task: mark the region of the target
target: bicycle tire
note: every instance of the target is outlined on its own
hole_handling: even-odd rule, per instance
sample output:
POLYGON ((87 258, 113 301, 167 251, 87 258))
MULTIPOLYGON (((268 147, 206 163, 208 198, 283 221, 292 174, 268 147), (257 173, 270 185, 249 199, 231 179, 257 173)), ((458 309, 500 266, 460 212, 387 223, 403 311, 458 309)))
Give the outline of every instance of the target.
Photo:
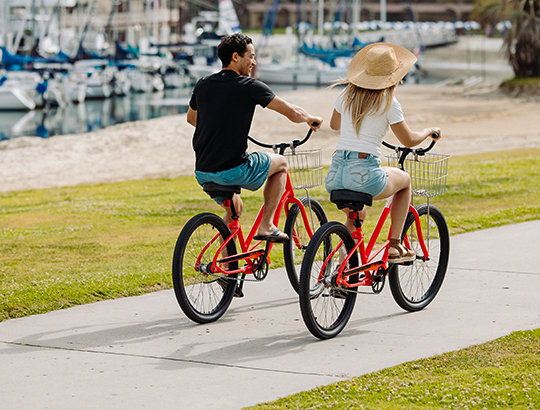
MULTIPOLYGON (((231 234, 230 230, 222 218, 212 213, 202 213, 190 219, 183 228, 177 240, 173 256, 172 273, 173 284, 176 298, 182 310, 190 320, 201 324, 213 322, 219 319, 227 310, 233 298, 238 274, 228 275, 225 288, 221 286, 216 275, 211 274, 202 269, 210 264, 222 243, 222 239, 228 238, 231 234), (204 248, 218 233, 222 236, 212 243, 202 254, 200 253, 204 248)), ((230 241, 226 247, 228 256, 236 254, 236 246, 234 241, 230 241)), ((237 269, 238 262, 230 262, 229 269, 237 269)))
POLYGON ((428 218, 428 204, 420 204, 415 207, 419 215, 422 232, 429 254, 429 260, 423 261, 423 253, 418 240, 417 230, 413 213, 409 211, 404 227, 402 239, 407 235, 412 249, 418 257, 411 265, 394 265, 389 271, 389 282, 392 294, 397 304, 403 309, 411 312, 423 309, 431 303, 441 288, 448 266, 450 247, 449 231, 446 221, 441 211, 433 205, 429 205, 429 222, 428 218), (426 235, 429 226, 429 239, 426 235))
MULTIPOLYGON (((306 229, 306 225, 298 204, 294 203, 290 209, 285 224, 284 232, 292 239, 284 243, 283 248, 284 260, 288 277, 291 284, 296 293, 299 294, 299 285, 300 269, 310 238, 306 229)), ((313 222, 317 225, 311 228, 313 233, 321 226, 328 221, 327 216, 323 208, 319 202, 312 198, 303 197, 299 199, 305 208, 309 219, 310 215, 308 204, 311 204, 314 216, 313 222)))
MULTIPOLYGON (((337 336, 344 328, 351 317, 357 296, 356 292, 348 292, 340 290, 332 285, 332 276, 336 274, 339 267, 339 251, 334 254, 324 269, 323 278, 319 277, 325 261, 339 241, 343 241, 347 254, 351 251, 355 244, 351 234, 347 228, 339 222, 328 222, 316 231, 306 250, 304 260, 301 267, 299 300, 303 320, 309 331, 316 337, 323 340, 337 336), (341 291, 341 297, 338 296, 341 291)), ((358 254, 355 252, 349 261, 349 268, 358 266, 358 254)), ((350 279, 357 280, 357 276, 350 279)))

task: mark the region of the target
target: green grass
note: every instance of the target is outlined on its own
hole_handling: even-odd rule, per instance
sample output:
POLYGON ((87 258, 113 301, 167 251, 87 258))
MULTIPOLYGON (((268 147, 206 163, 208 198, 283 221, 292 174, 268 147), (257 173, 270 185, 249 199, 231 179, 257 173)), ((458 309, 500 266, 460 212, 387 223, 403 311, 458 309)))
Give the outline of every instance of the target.
POLYGON ((500 89, 504 92, 508 94, 515 95, 528 95, 538 97, 540 96, 540 78, 538 77, 523 78, 519 77, 515 77, 504 81, 500 84, 500 89))
MULTIPOLYGON (((0 193, 0 321, 106 299, 137 295, 171 287, 170 268, 174 243, 184 223, 195 214, 210 210, 222 214, 221 208, 208 198, 191 176, 173 179, 160 179, 16 192, 0 193)), ((447 193, 432 201, 445 213, 452 234, 456 234, 540 218, 540 149, 457 157, 450 159, 447 193)), ((262 201, 261 193, 243 192, 245 207, 243 221, 248 226, 253 221, 262 201)), ((320 187, 309 192, 321 202, 331 220, 343 220, 343 214, 329 202, 327 193, 320 187)), ((372 230, 384 201, 379 201, 369 210, 365 230, 368 234, 372 230)), ((281 253, 278 248, 272 255, 272 267, 284 266, 281 253)))
POLYGON ((540 329, 529 331, 520 331, 487 343, 425 359, 409 362, 373 373, 314 389, 250 408, 259 410, 268 409, 375 409, 379 410, 484 409, 540 409, 540 329))
POLYGON ((509 79, 502 82, 501 85, 511 85, 524 86, 522 85, 529 86, 533 86, 539 89, 540 85, 540 78, 538 77, 530 77, 526 78, 520 77, 514 77, 511 79, 509 79))

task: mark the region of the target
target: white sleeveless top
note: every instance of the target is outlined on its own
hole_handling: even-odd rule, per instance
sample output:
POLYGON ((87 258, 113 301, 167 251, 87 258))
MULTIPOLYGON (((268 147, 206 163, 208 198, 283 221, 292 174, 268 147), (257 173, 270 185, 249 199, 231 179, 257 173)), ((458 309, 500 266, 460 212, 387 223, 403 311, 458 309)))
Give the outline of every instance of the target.
POLYGON ((353 125, 349 112, 345 112, 342 103, 343 91, 334 102, 334 108, 341 116, 341 121, 340 138, 336 148, 338 150, 346 150, 367 153, 375 156, 380 157, 381 153, 381 143, 389 129, 389 125, 398 123, 404 121, 404 116, 400 104, 394 96, 390 109, 386 113, 382 114, 384 110, 384 105, 377 113, 364 116, 360 126, 359 134, 357 134, 353 125))

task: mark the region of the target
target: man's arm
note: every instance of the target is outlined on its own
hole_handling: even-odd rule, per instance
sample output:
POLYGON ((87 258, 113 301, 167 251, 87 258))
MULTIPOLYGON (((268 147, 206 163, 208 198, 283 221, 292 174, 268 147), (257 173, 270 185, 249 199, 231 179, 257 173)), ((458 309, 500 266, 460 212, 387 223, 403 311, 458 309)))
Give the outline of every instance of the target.
POLYGON ((189 107, 187 115, 187 122, 193 126, 196 127, 197 121, 197 111, 194 110, 190 107, 189 107))
POLYGON ((298 106, 291 104, 277 96, 275 96, 272 100, 266 107, 277 112, 285 116, 291 121, 295 123, 300 123, 305 122, 314 130, 319 129, 323 121, 323 119, 319 117, 315 117, 310 115, 302 108, 298 106), (317 123, 317 126, 312 124, 317 123))

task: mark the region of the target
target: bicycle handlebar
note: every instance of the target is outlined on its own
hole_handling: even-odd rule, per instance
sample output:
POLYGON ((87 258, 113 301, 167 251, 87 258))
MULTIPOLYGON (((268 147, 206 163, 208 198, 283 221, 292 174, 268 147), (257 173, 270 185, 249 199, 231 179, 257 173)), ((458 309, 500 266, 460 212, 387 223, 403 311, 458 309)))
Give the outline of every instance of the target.
POLYGON ((395 146, 386 142, 387 141, 382 141, 382 144, 386 147, 399 153, 400 152, 402 153, 398 161, 399 165, 402 167, 405 160, 408 154, 413 153, 418 156, 422 156, 423 155, 434 147, 439 136, 438 132, 434 132, 430 135, 433 139, 430 144, 427 148, 410 148, 398 146, 395 146))
MULTIPOLYGON (((279 149, 279 155, 283 155, 284 151, 288 148, 294 149, 299 146, 307 142, 313 133, 313 129, 310 128, 306 136, 301 140, 296 139, 289 143, 269 144, 264 143, 256 140, 252 137, 248 135, 248 139, 255 144, 264 148, 274 149, 275 153, 279 149)), ((317 126, 319 122, 315 122, 311 125, 317 126)))

